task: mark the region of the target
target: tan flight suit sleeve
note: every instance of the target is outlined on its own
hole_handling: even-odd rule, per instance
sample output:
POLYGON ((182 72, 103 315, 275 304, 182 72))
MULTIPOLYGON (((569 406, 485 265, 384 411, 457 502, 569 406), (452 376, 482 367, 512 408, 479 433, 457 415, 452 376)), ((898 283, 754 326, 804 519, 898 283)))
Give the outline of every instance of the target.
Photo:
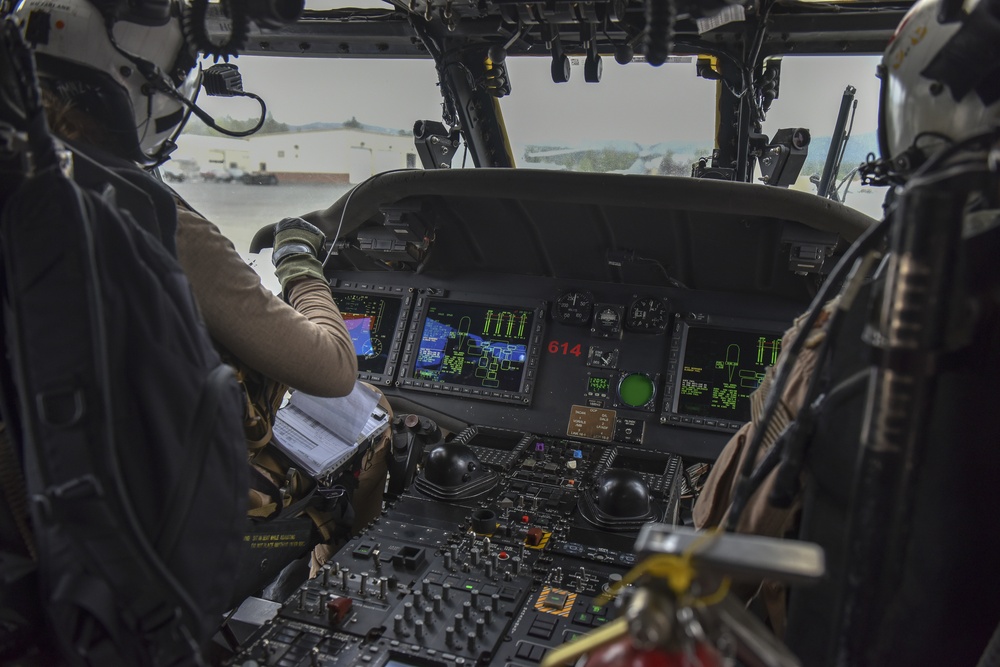
POLYGON ((215 225, 178 204, 177 248, 179 261, 188 278, 210 334, 222 347, 262 374, 298 390, 318 396, 344 396, 353 389, 358 370, 354 347, 328 286, 321 279, 305 278, 294 283, 289 290, 287 303, 263 286, 258 275, 245 261, 232 243, 215 225))
MULTIPOLYGON (((747 449, 761 421, 764 406, 776 372, 776 367, 767 368, 764 380, 751 396, 751 419, 731 438, 714 464, 693 509, 693 521, 698 530, 726 524, 735 487, 748 453, 747 449)), ((831 313, 839 301, 839 297, 827 303, 809 335, 792 368, 773 417, 765 434, 754 464, 759 464, 770 450, 784 429, 796 418, 808 392, 809 382, 816 370, 819 348, 826 336, 826 327, 831 313)), ((783 538, 796 527, 801 507, 801 493, 788 508, 776 508, 769 504, 768 498, 776 482, 778 471, 777 466, 765 479, 749 500, 738 522, 736 532, 783 538)), ((765 579, 756 594, 761 596, 767 609, 772 629, 778 637, 783 637, 787 618, 785 603, 786 587, 779 582, 765 579)), ((805 319, 805 315, 798 318, 782 338, 782 350, 787 349, 799 334, 805 319)), ((779 356, 778 366, 785 362, 785 356, 779 356)))

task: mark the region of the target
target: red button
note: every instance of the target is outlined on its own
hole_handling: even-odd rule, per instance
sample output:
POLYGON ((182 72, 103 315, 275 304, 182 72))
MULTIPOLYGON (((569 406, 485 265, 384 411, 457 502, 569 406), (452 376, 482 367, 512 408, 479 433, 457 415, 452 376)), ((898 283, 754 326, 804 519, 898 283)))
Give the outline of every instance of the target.
POLYGON ((331 624, 340 624, 352 610, 353 602, 353 598, 347 597, 333 596, 327 603, 328 617, 331 624))

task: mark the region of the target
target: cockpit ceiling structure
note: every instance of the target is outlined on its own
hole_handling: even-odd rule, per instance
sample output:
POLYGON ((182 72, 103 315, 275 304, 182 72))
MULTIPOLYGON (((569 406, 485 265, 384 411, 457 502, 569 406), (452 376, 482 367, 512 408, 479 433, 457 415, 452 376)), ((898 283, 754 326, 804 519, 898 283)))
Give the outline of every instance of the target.
MULTIPOLYGON (((595 54, 617 57, 620 62, 638 55, 655 64, 674 54, 736 54, 755 48, 758 59, 785 54, 880 53, 912 2, 814 2, 774 0, 770 2, 730 3, 725 0, 660 2, 637 0, 590 1, 550 0, 530 2, 507 0, 387 0, 385 8, 353 8, 313 9, 308 2, 299 21, 272 30, 253 26, 244 53, 321 57, 408 58, 430 57, 426 39, 470 46, 493 47, 513 56, 551 56, 555 44, 567 56, 595 54)), ((228 23, 220 5, 214 4, 209 7, 209 33, 223 39, 228 23)))

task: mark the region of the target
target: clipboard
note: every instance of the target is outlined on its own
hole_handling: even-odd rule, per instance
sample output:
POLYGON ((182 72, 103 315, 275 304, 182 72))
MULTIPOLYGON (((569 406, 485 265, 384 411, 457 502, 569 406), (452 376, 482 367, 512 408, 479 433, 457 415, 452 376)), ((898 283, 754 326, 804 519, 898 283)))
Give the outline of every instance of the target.
POLYGON ((336 475, 359 453, 389 427, 389 414, 378 405, 378 393, 357 381, 354 388, 348 396, 332 398, 315 396, 297 391, 293 392, 288 403, 277 411, 273 431, 272 443, 307 474, 317 480, 329 479, 336 475))

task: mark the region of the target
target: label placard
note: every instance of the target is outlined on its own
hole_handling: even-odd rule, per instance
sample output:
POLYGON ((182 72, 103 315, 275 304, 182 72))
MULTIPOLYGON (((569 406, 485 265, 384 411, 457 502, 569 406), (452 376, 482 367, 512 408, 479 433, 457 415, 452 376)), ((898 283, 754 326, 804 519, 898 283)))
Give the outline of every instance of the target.
POLYGON ((601 408, 572 405, 567 430, 567 436, 606 441, 611 441, 614 432, 616 415, 616 411, 601 408))

